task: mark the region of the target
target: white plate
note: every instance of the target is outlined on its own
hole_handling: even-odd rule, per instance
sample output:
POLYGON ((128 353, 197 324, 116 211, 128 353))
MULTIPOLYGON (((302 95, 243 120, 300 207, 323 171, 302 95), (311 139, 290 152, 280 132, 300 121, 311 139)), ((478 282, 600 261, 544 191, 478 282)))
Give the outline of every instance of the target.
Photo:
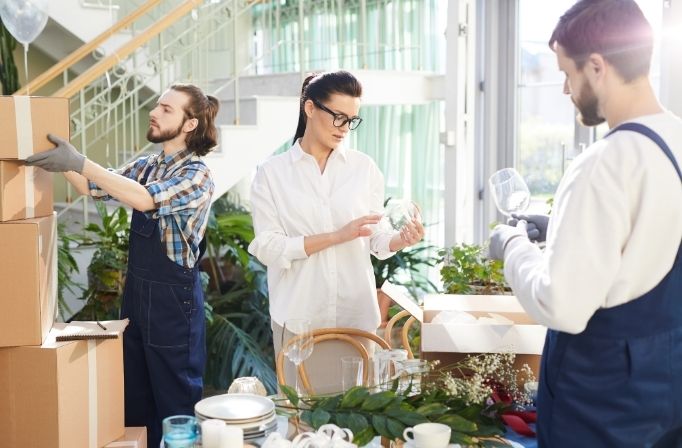
MULTIPOLYGON (((249 431, 254 431, 272 424, 276 421, 276 414, 269 416, 269 417, 244 423, 231 421, 222 420, 229 426, 241 428, 246 432, 249 431)), ((198 422, 202 422, 211 418, 200 415, 197 412, 196 417, 198 422)))
MULTIPOLYGON (((264 416, 260 416, 255 418, 247 419, 238 419, 240 420, 230 419, 231 420, 220 419, 229 424, 239 425, 246 426, 255 424, 259 424, 263 422, 270 421, 274 419, 277 414, 273 411, 264 416)), ((195 410, 195 416, 199 419, 206 420, 216 418, 201 414, 195 410)))
POLYGON ((215 419, 221 419, 229 422, 234 421, 248 422, 249 420, 261 418, 267 416, 273 412, 275 408, 274 402, 266 397, 248 394, 226 394, 209 397, 198 402, 195 406, 195 412, 203 416, 215 419))

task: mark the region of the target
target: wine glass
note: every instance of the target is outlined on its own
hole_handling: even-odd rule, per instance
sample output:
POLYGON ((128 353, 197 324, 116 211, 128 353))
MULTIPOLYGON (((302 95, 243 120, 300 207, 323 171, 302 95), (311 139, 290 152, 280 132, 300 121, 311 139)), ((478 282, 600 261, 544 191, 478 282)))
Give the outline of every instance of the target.
POLYGON ((282 349, 284 354, 295 366, 295 389, 298 395, 300 395, 298 383, 298 368, 300 364, 311 356, 313 349, 313 337, 310 320, 304 319, 289 319, 284 322, 282 334, 282 349))
POLYGON ((503 214, 509 216, 513 213, 520 213, 526 210, 530 203, 530 192, 522 176, 514 168, 504 168, 494 173, 489 180, 494 201, 498 210, 503 214))
POLYGON ((419 207, 413 201, 406 199, 401 199, 391 198, 386 203, 384 207, 382 219, 380 220, 379 225, 382 230, 400 230, 408 223, 414 219, 421 221, 421 216, 419 207))

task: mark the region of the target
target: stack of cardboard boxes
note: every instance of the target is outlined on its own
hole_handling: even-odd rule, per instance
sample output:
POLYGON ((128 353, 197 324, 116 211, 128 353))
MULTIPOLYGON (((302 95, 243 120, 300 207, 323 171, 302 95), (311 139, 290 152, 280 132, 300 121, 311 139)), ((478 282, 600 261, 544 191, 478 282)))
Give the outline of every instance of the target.
POLYGON ((45 138, 49 132, 62 137, 69 137, 69 115, 67 98, 0 97, 0 431, 3 448, 100 448, 124 435, 122 339, 57 342, 54 336, 65 324, 54 324, 57 307, 57 223, 53 208, 53 176, 44 170, 25 166, 23 160, 34 153, 49 150, 54 146, 45 138))

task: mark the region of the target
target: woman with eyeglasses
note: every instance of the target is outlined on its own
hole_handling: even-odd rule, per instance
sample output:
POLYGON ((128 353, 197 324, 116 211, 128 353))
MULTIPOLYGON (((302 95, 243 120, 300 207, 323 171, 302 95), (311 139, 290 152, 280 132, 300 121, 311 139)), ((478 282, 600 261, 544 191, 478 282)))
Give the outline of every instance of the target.
MULTIPOLYGON (((282 341, 282 328, 287 319, 309 319, 313 328, 348 327, 375 332, 381 322, 370 255, 383 259, 423 239, 424 228, 418 220, 411 221, 398 232, 378 229, 384 198, 384 177, 372 159, 364 153, 346 148, 341 144, 349 132, 363 123, 359 115, 362 91, 360 82, 349 72, 337 71, 310 75, 304 80, 300 101, 299 121, 292 147, 285 153, 272 157, 259 167, 251 191, 251 207, 256 235, 248 250, 267 266, 270 304, 275 352, 279 352, 282 341)), ((311 377, 326 379, 332 388, 341 371, 338 352, 333 354, 334 359, 326 361, 315 354, 305 367, 311 377), (314 373, 318 366, 328 373, 314 373)))

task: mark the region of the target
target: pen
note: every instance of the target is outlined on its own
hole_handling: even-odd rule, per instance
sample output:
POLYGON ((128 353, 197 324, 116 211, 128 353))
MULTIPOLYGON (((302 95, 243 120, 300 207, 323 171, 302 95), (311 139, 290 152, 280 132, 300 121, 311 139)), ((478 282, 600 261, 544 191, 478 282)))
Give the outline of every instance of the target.
POLYGON ((98 321, 96 321, 96 324, 101 328, 104 330, 107 330, 107 328, 102 324, 98 321))

